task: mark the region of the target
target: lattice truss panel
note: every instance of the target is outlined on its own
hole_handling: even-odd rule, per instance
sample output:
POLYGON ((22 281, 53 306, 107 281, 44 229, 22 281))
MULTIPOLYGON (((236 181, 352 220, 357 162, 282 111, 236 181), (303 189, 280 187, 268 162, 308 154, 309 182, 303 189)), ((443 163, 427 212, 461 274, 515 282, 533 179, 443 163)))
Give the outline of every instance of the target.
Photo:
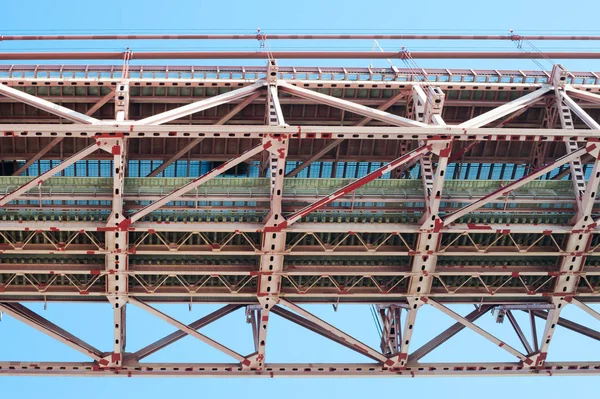
POLYGON ((425 81, 405 70, 283 68, 271 59, 267 68, 211 68, 113 67, 15 67, 0 70, 0 159, 0 311, 89 356, 89 363, 23 362, 13 358, 0 362, 0 374, 247 376, 316 376, 583 375, 600 373, 600 361, 549 362, 555 329, 566 328, 598 341, 600 314, 592 308, 600 296, 600 239, 596 195, 600 179, 599 85, 595 74, 571 73, 558 65, 549 73, 521 72, 425 70, 425 81), (363 364, 277 364, 269 361, 269 320, 281 317, 366 357, 363 364), (113 347, 99 350, 26 307, 23 302, 109 302, 113 311, 113 347), (424 363, 419 360, 463 330, 470 330, 509 353, 513 362, 424 363), (307 304, 372 305, 380 327, 380 347, 369 346, 307 310, 307 304), (142 359, 188 335, 231 357, 231 363, 146 363, 142 359), (133 353, 126 346, 126 310, 134 305, 175 327, 178 331, 133 353), (244 307, 255 352, 241 354, 199 331, 203 327, 244 307), (222 308, 188 325, 156 309, 155 303, 221 303, 222 308), (410 345, 415 335, 429 327, 418 323, 424 307, 449 317, 456 323, 419 348, 410 345), (517 336, 521 346, 509 345, 475 322, 492 311, 517 336), (591 315, 589 328, 564 318, 564 307, 577 307, 591 315), (532 332, 522 328, 514 314, 527 312, 532 332), (149 169, 133 175, 132 166, 148 160, 149 169), (452 309, 457 303, 475 306, 465 315, 452 309), (194 162, 207 166, 206 171, 189 172, 194 162), (363 172, 349 172, 363 162, 369 165, 363 172), (543 330, 537 332, 535 318, 543 320, 543 330))

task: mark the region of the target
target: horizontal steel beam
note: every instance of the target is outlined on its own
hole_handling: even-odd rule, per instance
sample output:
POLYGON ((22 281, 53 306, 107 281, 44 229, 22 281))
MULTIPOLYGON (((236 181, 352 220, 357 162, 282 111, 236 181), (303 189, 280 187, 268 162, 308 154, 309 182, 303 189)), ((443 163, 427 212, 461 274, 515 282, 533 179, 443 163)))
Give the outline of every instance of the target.
POLYGON ((308 125, 272 126, 244 125, 149 125, 145 126, 125 124, 86 125, 76 124, 67 125, 45 124, 0 124, 0 137, 38 138, 43 137, 109 137, 117 134, 130 139, 154 137, 171 139, 203 137, 208 138, 234 138, 261 139, 266 135, 285 135, 291 138, 332 139, 336 138, 378 140, 407 140, 411 141, 441 139, 441 140, 470 141, 528 141, 535 137, 537 141, 555 142, 560 141, 569 141, 584 142, 590 139, 596 139, 600 134, 599 130, 581 129, 567 131, 562 129, 524 129, 502 128, 459 128, 455 126, 437 127, 396 127, 366 126, 312 126, 308 125))
MULTIPOLYGON (((299 303, 334 303, 342 301, 346 303, 384 303, 404 301, 412 295, 403 287, 397 288, 403 282, 403 278, 397 278, 392 281, 392 287, 372 284, 368 287, 356 286, 345 288, 327 281, 328 286, 294 286, 290 284, 280 290, 280 298, 299 303)), ((162 285, 150 286, 146 282, 145 286, 137 285, 130 288, 128 294, 144 301, 189 303, 192 297, 194 302, 213 303, 256 303, 256 288, 248 285, 240 289, 228 285, 192 287, 183 284, 166 286, 162 285)), ((476 303, 480 300, 493 301, 497 304, 516 303, 524 304, 533 301, 545 301, 553 294, 551 289, 532 291, 524 286, 506 287, 489 287, 481 285, 477 287, 434 287, 431 293, 423 296, 423 299, 435 300, 440 303, 449 302, 476 303)), ((111 294, 102 286, 84 287, 69 285, 45 287, 30 285, 7 286, 0 294, 0 301, 8 302, 28 299, 41 302, 52 299, 62 301, 104 301, 106 296, 111 294)), ((587 302, 598 302, 598 294, 588 289, 581 289, 576 295, 587 302)), ((371 280, 359 276, 352 281, 371 280)), ((540 282, 552 281, 552 277, 540 282)), ((168 275, 162 275, 163 280, 168 275)), ((505 281, 517 281, 511 279, 505 281)))
MULTIPOLYGON (((386 223, 370 223, 322 222, 308 223, 298 222, 284 229, 288 232, 297 233, 400 233, 419 233, 420 226, 416 224, 386 223)), ((144 232, 260 232, 265 226, 259 223, 239 222, 152 222, 140 221, 130 226, 129 231, 144 232)), ((441 233, 467 233, 500 234, 512 233, 517 234, 567 234, 572 232, 572 226, 557 224, 508 224, 494 223, 490 224, 459 223, 443 227, 441 233)), ((3 221, 0 225, 0 231, 85 231, 92 232, 105 230, 105 223, 99 222, 64 221, 35 221, 3 221)), ((591 230, 591 232, 600 232, 600 225, 591 230)))
POLYGON ((76 35, 0 35, 0 41, 45 41, 98 40, 258 40, 262 38, 270 40, 389 40, 480 40, 517 41, 521 40, 536 41, 593 41, 600 40, 600 36, 596 35, 519 35, 515 34, 505 35, 461 35, 447 34, 443 35, 425 34, 333 34, 311 33, 296 33, 292 34, 264 33, 258 32, 254 34, 171 34, 167 33, 161 34, 110 34, 76 35))
POLYGON ((329 377, 343 376, 350 377, 396 378, 433 377, 478 377, 522 376, 535 377, 566 376, 600 376, 600 362, 583 362, 579 361, 563 362, 546 362, 542 369, 534 373, 517 362, 409 363, 404 370, 386 370, 374 363, 265 363, 262 373, 244 369, 235 363, 140 363, 132 362, 116 369, 96 367, 94 363, 78 362, 12 362, 0 362, 0 375, 38 376, 42 375, 59 376, 91 376, 136 377, 140 376, 165 377, 256 377, 260 378, 287 377, 307 377, 312 378, 320 376, 329 377))
MULTIPOLYGON (((405 59, 409 55, 404 51, 385 51, 381 52, 373 51, 273 51, 266 52, 248 51, 175 51, 165 52, 138 51, 131 53, 131 60, 150 60, 213 59, 217 60, 232 59, 267 59, 271 58, 280 59, 405 59)), ((600 59, 600 52, 588 52, 584 51, 578 52, 530 52, 508 51, 487 52, 451 51, 416 51, 409 54, 412 59, 549 59, 600 59)), ((117 60, 123 60, 125 53, 117 51, 107 51, 103 52, 0 52, 0 60, 117 60)))
MULTIPOLYGON (((129 268, 124 274, 131 276, 155 276, 159 275, 180 276, 254 276, 262 274, 258 271, 258 266, 250 263, 243 265, 238 264, 232 265, 225 264, 205 265, 174 263, 152 264, 148 265, 130 263, 129 268)), ((410 271, 410 264, 391 266, 357 266, 318 264, 307 266, 302 264, 286 263, 285 270, 278 272, 269 272, 268 275, 291 276, 360 276, 369 277, 374 276, 419 277, 420 273, 410 271)), ((438 266, 431 276, 468 276, 472 277, 507 276, 547 276, 560 273, 557 269, 552 267, 536 266, 526 264, 505 266, 488 265, 481 261, 481 265, 457 263, 451 266, 438 266)), ((56 257, 46 262, 42 259, 32 264, 24 263, 0 263, 0 273, 21 275, 30 274, 43 274, 88 275, 92 274, 107 275, 110 271, 104 271, 102 263, 72 264, 54 263, 56 257)), ((600 266, 591 266, 587 265, 584 272, 568 273, 573 276, 600 276, 600 266)))

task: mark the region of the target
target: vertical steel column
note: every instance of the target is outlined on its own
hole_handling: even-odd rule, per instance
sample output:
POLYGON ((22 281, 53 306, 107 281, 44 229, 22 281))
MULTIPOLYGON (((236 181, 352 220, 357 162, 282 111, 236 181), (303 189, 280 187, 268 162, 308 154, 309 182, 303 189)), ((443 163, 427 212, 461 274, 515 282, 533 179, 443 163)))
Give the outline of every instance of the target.
MULTIPOLYGON (((552 72, 551 79, 555 89, 555 103, 562 129, 569 130, 574 130, 574 125, 571 110, 565 102, 563 96, 568 75, 568 72, 560 65, 554 65, 552 72)), ((581 201, 585 187, 585 179, 580 157, 569 162, 569 167, 571 174, 578 208, 581 207, 581 201)), ((577 143, 570 141, 565 142, 566 148, 566 153, 569 154, 577 150, 577 143)))
POLYGON ((379 314, 382 321, 382 334, 380 346, 383 354, 387 356, 391 356, 395 355, 400 351, 402 339, 402 331, 401 316, 402 308, 394 305, 389 305, 391 306, 379 307, 379 314))
MULTIPOLYGON (((547 357, 547 353, 563 308, 570 302, 575 294, 586 259, 585 253, 589 248, 592 238, 590 231, 595 225, 591 214, 600 181, 600 162, 598 158, 598 149, 590 152, 596 158, 590 179, 586 183, 579 157, 571 161, 571 172, 577 203, 577 214, 573 221, 573 228, 566 245, 565 253, 560 262, 559 274, 556 279, 552 301, 554 308, 549 310, 547 319, 538 353, 531 356, 533 368, 543 367, 547 357)), ((562 128, 569 130, 573 129, 571 113, 563 101, 564 97, 562 96, 568 73, 560 65, 556 65, 552 72, 552 80, 555 86, 556 100, 562 128)), ((572 149, 567 142, 567 153, 571 153, 572 149)))
MULTIPOLYGON (((414 116, 418 121, 441 126, 446 126, 441 116, 445 95, 438 87, 427 87, 427 94, 418 84, 413 87, 413 101, 416 111, 414 116)), ((428 198, 433 188, 433 153, 423 154, 420 160, 422 178, 426 195, 428 198)), ((419 144, 424 145, 425 141, 420 141, 419 144)))
MULTIPOLYGON (((443 141, 429 141, 432 146, 432 154, 438 155, 438 163, 434 176, 432 155, 427 154, 421 158, 422 175, 424 186, 424 197, 425 209, 421 222, 420 232, 418 237, 417 250, 426 255, 414 255, 412 263, 412 272, 416 273, 410 279, 407 299, 409 306, 406 316, 400 351, 393 356, 394 363, 393 367, 400 368, 406 368, 409 349, 418 310, 423 304, 420 296, 430 292, 433 279, 431 273, 435 271, 437 263, 437 256, 432 254, 438 251, 443 223, 439 215, 439 210, 447 166, 452 147, 452 141, 445 140, 443 141)), ((425 101, 422 118, 428 117, 423 122, 445 125, 441 117, 444 98, 443 92, 436 88, 430 88, 428 97, 420 86, 414 86, 414 103, 425 101)), ((416 117, 421 117, 417 113, 416 117)))
MULTIPOLYGON (((267 334, 270 311, 278 302, 281 283, 281 273, 283 269, 284 254, 286 243, 286 232, 277 227, 285 220, 282 214, 283 186, 289 142, 287 137, 273 137, 272 144, 268 151, 270 171, 268 176, 271 182, 270 211, 266 218, 263 232, 257 291, 257 295, 261 308, 258 312, 258 344, 256 356, 249 356, 251 363, 249 367, 261 372, 264 366, 267 334)), ((277 87, 278 81, 278 68, 275 60, 269 60, 267 79, 267 93, 266 122, 268 126, 280 126, 285 124, 278 97, 277 87)))
POLYGON ((412 272, 416 273, 410 278, 407 301, 409 305, 404 326, 403 339, 400 351, 393 359, 395 368, 406 368, 410 344, 418 310, 425 303, 421 300, 421 296, 430 292, 433 279, 431 274, 435 271, 438 257, 434 253, 438 251, 442 235, 441 231, 443 223, 439 215, 439 210, 446 171, 452 146, 450 141, 440 141, 433 144, 432 152, 438 154, 438 163, 435 174, 431 183, 431 190, 425 192, 425 199, 426 209, 423 217, 417 244, 417 251, 424 255, 414 255, 412 263, 412 272))
POLYGON ((126 219, 123 213, 123 203, 124 181, 126 166, 126 139, 111 139, 110 151, 113 155, 113 189, 112 210, 107 222, 105 236, 107 254, 105 262, 106 278, 106 295, 113 308, 113 352, 104 359, 108 361, 108 367, 119 367, 125 351, 126 339, 125 325, 126 321, 126 308, 128 289, 128 225, 121 223, 126 219))
POLYGON ((258 355, 259 349, 259 341, 261 322, 261 315, 262 309, 261 305, 248 305, 245 312, 246 318, 246 323, 251 325, 252 332, 253 336, 253 340, 255 351, 258 355))
POLYGON ((129 82, 126 80, 122 80, 117 86, 115 94, 115 118, 116 122, 122 122, 129 119, 129 82))
MULTIPOLYGON (((123 199, 124 189, 124 180, 127 168, 127 140, 123 137, 115 141, 110 150, 113 156, 113 177, 112 210, 107 222, 107 230, 105 234, 105 240, 108 252, 105 259, 107 297, 113 308, 113 352, 106 359, 110 367, 119 367, 123 360, 126 344, 126 306, 128 299, 128 228, 126 224, 120 224, 125 220, 123 199)), ((123 80, 118 84, 115 94, 115 122, 123 122, 129 119, 129 84, 127 80, 127 76, 123 76, 123 80)))
MULTIPOLYGON (((423 89, 418 85, 413 85, 412 106, 412 115, 414 119, 420 122, 425 122, 425 116, 427 100, 427 97, 423 89)), ((432 153, 423 154, 419 159, 422 179, 423 182, 425 195, 428 196, 432 189, 433 179, 433 166, 432 153)), ((418 144, 422 146, 426 143, 421 139, 418 144)))

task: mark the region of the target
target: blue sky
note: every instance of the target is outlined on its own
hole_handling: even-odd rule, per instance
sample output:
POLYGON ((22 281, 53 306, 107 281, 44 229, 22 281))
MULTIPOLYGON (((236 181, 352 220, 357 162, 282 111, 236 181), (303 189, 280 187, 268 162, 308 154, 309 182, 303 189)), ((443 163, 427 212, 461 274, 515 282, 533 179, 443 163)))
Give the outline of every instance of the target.
MULTIPOLYGON (((556 0, 487 2, 431 0, 427 2, 403 1, 376 3, 352 0, 343 2, 304 0, 298 2, 200 1, 56 1, 33 0, 28 2, 5 2, 2 7, 3 20, 0 34, 18 33, 22 34, 76 32, 221 32, 254 33, 259 26, 266 33, 288 31, 372 32, 381 31, 502 34, 513 28, 518 33, 570 33, 596 27, 596 1, 579 1, 575 7, 556 0)), ((149 398, 170 397, 174 395, 218 397, 257 396, 283 396, 287 398, 324 397, 363 397, 371 395, 416 395, 420 397, 493 398, 536 396, 571 396, 589 392, 598 378, 423 379, 152 379, 28 378, 2 377, 0 381, 0 397, 103 398, 118 395, 149 398)), ((272 362, 293 361, 364 361, 360 356, 276 317, 272 317, 266 357, 272 362)), ((0 360, 71 361, 85 360, 82 355, 5 316, 0 325, 0 360)), ((31 305, 44 316, 100 348, 110 348, 111 339, 111 310, 105 305, 50 304, 45 312, 41 305, 31 305)), ((42 44, 0 42, 0 51, 23 49, 89 50, 100 49, 120 50, 128 46, 135 51, 146 49, 238 49, 259 50, 258 42, 186 42, 77 43, 46 42, 42 44)), ((472 333, 462 332, 423 361, 456 361, 513 360, 505 352, 472 333)), ((334 313, 330 306, 312 306, 310 310, 374 347, 378 347, 378 337, 367 306, 347 306, 334 313)), ((600 358, 600 343, 559 328, 553 342, 549 360, 592 360, 600 358)), ((201 331, 243 353, 251 353, 251 331, 244 321, 243 311, 238 311, 201 331)), ((130 306, 128 324, 128 351, 134 351, 172 331, 168 325, 130 306)), ((151 356, 147 361, 228 361, 221 354, 188 336, 172 347, 151 356)), ((420 67, 508 69, 539 69, 531 60, 418 60, 420 67)), ((409 50, 440 49, 514 50, 514 43, 395 42, 381 41, 385 50, 397 50, 404 44, 409 50)), ((419 313, 413 345, 414 349, 451 324, 450 319, 431 308, 425 308, 419 313)), ((270 42, 271 49, 316 47, 370 50, 371 42, 352 43, 302 42, 270 42)), ((169 305, 160 308, 186 323, 214 310, 214 306, 194 306, 190 313, 187 305, 169 305)), ((484 316, 479 324, 521 349, 508 324, 496 324, 493 316, 484 316)), ((319 66, 335 65, 368 66, 369 60, 342 61, 306 60, 295 64, 319 66)), ((599 322, 569 306, 562 314, 595 329, 600 329, 599 322)), ((600 61, 571 61, 562 62, 570 70, 600 70, 600 61)), ((541 49, 559 49, 576 48, 572 42, 538 44, 541 49)), ((597 43, 580 43, 578 48, 593 50, 597 43)), ((219 62, 215 60, 203 64, 241 64, 237 61, 219 62)), ((466 314, 472 308, 456 307, 456 311, 466 314)))

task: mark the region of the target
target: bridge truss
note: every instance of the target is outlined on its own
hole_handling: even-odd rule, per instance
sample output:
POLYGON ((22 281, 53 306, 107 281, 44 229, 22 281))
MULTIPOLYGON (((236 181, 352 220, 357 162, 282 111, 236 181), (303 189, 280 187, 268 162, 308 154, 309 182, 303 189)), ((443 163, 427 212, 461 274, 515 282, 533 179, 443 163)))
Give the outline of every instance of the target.
POLYGON ((558 65, 550 72, 281 67, 271 58, 266 67, 56 66, 0 66, 0 311, 89 356, 89 363, 0 361, 0 374, 16 375, 285 376, 360 376, 599 375, 600 362, 547 362, 556 328, 566 328, 599 341, 600 332, 562 317, 564 307, 578 307, 600 321, 600 314, 591 307, 600 297, 600 235, 596 195, 600 179, 600 78, 596 74, 570 72, 558 65), (269 320, 279 316, 365 356, 365 364, 276 364, 269 361, 269 320), (110 302, 114 313, 114 347, 99 350, 24 306, 27 302, 110 302), (381 347, 373 348, 306 310, 306 304, 373 304, 382 326, 381 347), (463 330, 471 330, 513 355, 514 363, 424 363, 419 360, 463 330), (143 359, 189 334, 233 358, 229 364, 147 363, 143 359), (178 331, 135 352, 126 350, 126 310, 134 305, 174 326, 178 331), (202 333, 201 328, 244 307, 255 343, 255 352, 241 354, 202 333), (432 307, 456 323, 419 349, 410 344, 422 307, 432 307), (191 303, 222 303, 222 308, 186 326, 156 308, 155 303, 191 303), (523 347, 512 347, 475 323, 493 310, 518 337, 523 347), (532 331, 520 326, 514 313, 528 312, 532 331), (472 312, 462 315, 451 308, 457 304, 474 304, 472 312), (544 319, 544 331, 536 331, 534 319, 544 319))

